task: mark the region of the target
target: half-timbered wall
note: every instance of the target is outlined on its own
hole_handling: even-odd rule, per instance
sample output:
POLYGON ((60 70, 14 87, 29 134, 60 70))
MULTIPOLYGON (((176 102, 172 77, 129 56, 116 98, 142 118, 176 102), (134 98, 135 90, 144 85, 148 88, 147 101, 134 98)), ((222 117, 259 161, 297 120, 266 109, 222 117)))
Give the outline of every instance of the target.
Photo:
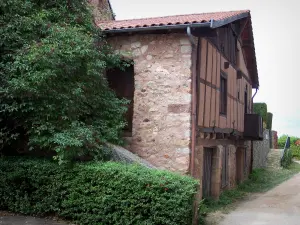
POLYGON ((225 128, 232 128, 243 133, 244 127, 245 99, 245 92, 247 92, 247 112, 250 112, 251 90, 251 84, 243 57, 243 53, 239 44, 237 46, 237 64, 236 66, 231 62, 219 51, 215 45, 205 38, 201 38, 199 49, 200 53, 198 58, 200 67, 197 76, 199 77, 198 102, 198 126, 206 128, 212 127, 225 128), (220 115, 220 84, 221 70, 227 75, 227 110, 226 115, 220 115), (237 72, 240 68, 242 76, 238 77, 237 72), (229 66, 227 69, 224 64, 225 62, 229 62, 229 66))
MULTIPOLYGON (((228 128, 242 133, 244 130, 244 113, 251 113, 251 104, 252 88, 250 79, 240 42, 233 43, 230 37, 230 43, 227 43, 230 32, 223 32, 223 36, 218 32, 219 36, 214 38, 200 38, 198 47, 197 90, 197 119, 197 124, 199 128, 222 128, 214 130, 217 133, 223 131, 228 134, 228 128), (225 87, 221 87, 221 76, 226 78, 226 89, 227 93, 225 98, 220 97, 225 87), (221 101, 226 103, 226 112, 224 113, 221 106, 221 101), (228 47, 221 49, 221 43, 228 47)), ((197 138, 196 145, 196 157, 200 157, 195 160, 195 166, 206 165, 205 159, 200 152, 206 148, 213 148, 214 159, 212 172, 211 181, 203 180, 203 167, 198 173, 201 180, 204 186, 199 188, 204 194, 208 192, 203 189, 211 182, 211 196, 217 199, 222 190, 234 188, 236 183, 241 181, 247 177, 251 158, 251 146, 248 142, 241 139, 237 140, 227 138, 221 135, 217 139, 217 135, 204 135, 205 129, 200 129, 200 133, 197 138), (221 157, 224 149, 227 158, 221 157), (239 155, 244 157, 237 157, 237 151, 239 155)))

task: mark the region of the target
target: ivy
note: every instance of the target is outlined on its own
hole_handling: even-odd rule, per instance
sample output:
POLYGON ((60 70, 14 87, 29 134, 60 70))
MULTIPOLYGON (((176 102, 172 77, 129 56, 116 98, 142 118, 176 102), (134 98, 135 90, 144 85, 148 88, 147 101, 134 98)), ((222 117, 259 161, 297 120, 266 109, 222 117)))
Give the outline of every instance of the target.
POLYGON ((56 158, 61 162, 67 161, 79 155, 101 155, 102 143, 107 142, 119 143, 121 130, 126 125, 122 115, 126 112, 125 99, 118 99, 113 91, 109 89, 103 72, 108 68, 117 66, 122 67, 120 57, 112 53, 103 36, 94 25, 90 8, 86 0, 74 0, 70 1, 62 0, 7 0, 0 2, 0 102, 0 137, 3 149, 13 143, 26 141, 25 145, 32 149, 36 149, 40 151, 55 150, 57 154, 56 158))

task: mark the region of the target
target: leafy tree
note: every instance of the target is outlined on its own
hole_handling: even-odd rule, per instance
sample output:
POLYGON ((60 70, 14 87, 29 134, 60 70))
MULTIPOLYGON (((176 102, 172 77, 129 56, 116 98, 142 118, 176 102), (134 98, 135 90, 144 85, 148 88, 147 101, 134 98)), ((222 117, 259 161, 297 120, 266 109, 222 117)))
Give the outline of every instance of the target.
POLYGON ((125 126, 123 115, 126 110, 124 99, 118 99, 113 91, 109 88, 103 72, 108 68, 117 66, 122 67, 120 58, 111 51, 98 29, 94 26, 91 11, 86 0, 6 0, 0 2, 0 119, 0 138, 2 142, 2 148, 10 143, 27 139, 26 145, 31 149, 38 149, 42 151, 55 150, 59 161, 69 160, 79 155, 100 155, 103 142, 119 142, 121 129, 125 126))

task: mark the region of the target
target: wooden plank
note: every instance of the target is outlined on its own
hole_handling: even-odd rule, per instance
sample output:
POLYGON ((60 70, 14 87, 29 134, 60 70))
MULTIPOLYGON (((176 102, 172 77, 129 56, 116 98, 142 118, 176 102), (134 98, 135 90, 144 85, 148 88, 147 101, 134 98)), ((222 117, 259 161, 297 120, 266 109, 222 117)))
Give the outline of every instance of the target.
POLYGON ((244 130, 244 116, 245 110, 244 109, 244 105, 242 105, 242 107, 241 112, 242 110, 241 115, 241 132, 245 131, 244 130))
POLYGON ((212 78, 213 64, 213 48, 211 44, 209 42, 208 46, 208 50, 207 53, 208 51, 207 62, 207 72, 206 77, 207 75, 206 80, 208 82, 212 82, 212 78))
POLYGON ((207 40, 203 38, 201 38, 201 55, 199 60, 202 60, 198 63, 200 63, 200 78, 205 79, 206 75, 207 54, 207 50, 208 44, 207 40))
POLYGON ((231 99, 231 127, 233 128, 236 126, 232 124, 234 123, 235 124, 236 123, 235 119, 234 106, 234 102, 237 100, 231 99))
POLYGON ((216 115, 215 113, 216 117, 215 115, 216 123, 215 122, 217 128, 218 127, 220 126, 219 122, 220 110, 219 106, 220 108, 220 91, 216 91, 216 110, 215 108, 216 115))
POLYGON ((214 46, 213 48, 213 64, 212 79, 212 84, 215 85, 217 84, 217 50, 214 46))
POLYGON ((239 107, 239 129, 242 133, 242 121, 243 123, 242 118, 242 106, 243 106, 240 102, 239 107))
MULTIPOLYGON (((233 67, 231 70, 230 78, 231 76, 230 80, 231 78, 231 95, 234 97, 236 97, 236 93, 234 88, 235 78, 234 80, 235 74, 235 70, 233 67)), ((232 99, 231 100, 230 112, 231 120, 231 128, 234 128, 233 124, 234 120, 234 101, 236 100, 232 99)))
MULTIPOLYGON (((238 100, 237 105, 237 118, 238 124, 237 125, 239 132, 241 130, 240 127, 240 122, 241 124, 240 119, 240 104, 238 100)), ((241 96, 240 89, 240 79, 238 80, 237 81, 238 88, 240 95, 239 100, 241 96)))
POLYGON ((217 54, 217 72, 216 87, 219 88, 220 88, 220 77, 221 63, 221 55, 218 51, 217 54))
POLYGON ((219 127, 222 128, 226 128, 226 117, 224 116, 219 116, 219 127))
MULTIPOLYGON (((211 112, 210 125, 211 127, 215 126, 216 120, 216 90, 214 89, 212 89, 211 98, 211 112)), ((215 47, 213 45, 212 58, 212 85, 216 85, 217 67, 217 51, 215 47)))
POLYGON ((199 104, 198 115, 198 124, 199 126, 203 126, 204 116, 204 112, 205 96, 205 85, 201 83, 200 83, 199 88, 200 86, 199 94, 200 95, 199 98, 198 106, 199 104))
POLYGON ((237 102, 237 130, 240 131, 241 131, 240 126, 240 104, 241 103, 237 102))
POLYGON ((211 98, 211 111, 210 126, 211 127, 215 126, 216 120, 216 90, 214 89, 212 89, 211 98))
POLYGON ((231 119, 230 112, 231 102, 231 98, 229 97, 227 97, 227 117, 226 115, 227 119, 227 122, 226 127, 229 128, 231 127, 231 119))
POLYGON ((211 110, 210 105, 211 107, 211 90, 212 88, 208 86, 206 86, 205 104, 204 119, 204 127, 209 127, 210 123, 210 118, 211 110))
POLYGON ((234 111, 233 115, 234 113, 234 121, 235 121, 234 125, 234 129, 238 129, 238 125, 237 110, 237 101, 234 101, 234 105, 233 103, 234 107, 233 105, 234 111))

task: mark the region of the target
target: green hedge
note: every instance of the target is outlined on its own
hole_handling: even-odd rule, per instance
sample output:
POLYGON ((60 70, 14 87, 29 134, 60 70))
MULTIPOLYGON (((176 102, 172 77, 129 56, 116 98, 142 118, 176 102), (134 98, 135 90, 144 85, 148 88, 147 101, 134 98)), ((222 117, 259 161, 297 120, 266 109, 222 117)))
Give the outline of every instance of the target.
MULTIPOLYGON (((284 148, 285 146, 286 138, 287 140, 288 135, 283 135, 279 137, 278 140, 278 148, 284 148)), ((300 138, 299 138, 295 136, 290 136, 290 143, 291 147, 294 146, 295 146, 295 142, 300 139, 300 138)))
POLYGON ((125 165, 111 162, 101 163, 75 164, 72 168, 59 166, 55 163, 44 160, 17 158, 5 158, 0 160, 0 210, 7 210, 29 215, 56 215, 63 218, 72 220, 78 224, 89 224, 93 225, 102 224, 137 224, 141 225, 164 224, 168 225, 191 224, 193 198, 196 191, 197 181, 187 176, 182 176, 165 171, 152 170, 135 165, 125 165))
POLYGON ((264 122, 267 122, 267 104, 265 103, 254 103, 253 105, 253 109, 254 113, 259 114, 261 116, 262 116, 264 122))
POLYGON ((266 128, 270 130, 271 132, 272 128, 272 124, 273 114, 269 112, 267 112, 267 115, 266 128))

